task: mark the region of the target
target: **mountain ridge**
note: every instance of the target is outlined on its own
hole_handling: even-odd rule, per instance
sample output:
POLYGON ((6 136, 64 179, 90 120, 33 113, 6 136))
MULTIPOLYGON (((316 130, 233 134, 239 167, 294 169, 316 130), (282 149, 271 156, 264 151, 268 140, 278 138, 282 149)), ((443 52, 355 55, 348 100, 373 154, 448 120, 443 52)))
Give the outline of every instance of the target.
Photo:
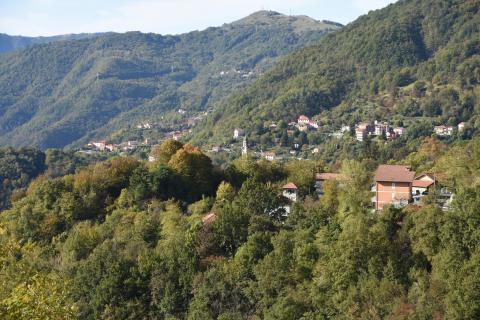
POLYGON ((365 118, 362 104, 358 106, 356 100, 368 101, 367 105, 380 104, 375 115, 369 116, 389 119, 399 114, 407 117, 414 113, 419 117, 436 117, 435 122, 456 124, 462 121, 469 121, 475 114, 470 111, 473 107, 464 101, 475 95, 472 88, 480 81, 475 72, 478 68, 480 51, 479 6, 473 1, 431 1, 403 0, 360 17, 337 32, 328 35, 319 43, 300 49, 283 59, 271 70, 249 87, 221 102, 223 109, 215 113, 194 133, 192 141, 198 144, 209 142, 215 144, 229 143, 232 130, 237 127, 244 128, 256 138, 252 142, 259 142, 261 138, 269 139, 268 130, 264 130, 266 124, 282 120, 286 123, 296 120, 299 115, 318 116, 328 120, 329 125, 339 128, 343 125, 376 118, 365 118), (421 97, 410 97, 410 102, 398 94, 409 85, 428 89, 428 94, 421 97), (388 96, 392 103, 387 107, 381 107, 381 96, 388 96), (446 85, 453 86, 454 92, 448 92, 446 85), (452 99, 441 99, 437 97, 449 95, 452 99))
POLYGON ((316 42, 328 33, 337 30, 339 26, 316 22, 317 30, 310 21, 310 28, 298 31, 291 23, 300 19, 282 16, 278 22, 271 24, 231 24, 174 36, 135 32, 102 34, 94 38, 37 45, 20 51, 0 56, 0 145, 26 145, 44 148, 83 144, 94 138, 105 138, 115 131, 153 117, 158 120, 164 114, 183 107, 189 110, 204 110, 224 96, 248 83, 273 65, 276 60, 300 47, 316 42), (251 71, 255 75, 249 78, 241 77, 218 78, 223 69, 237 69, 251 71))

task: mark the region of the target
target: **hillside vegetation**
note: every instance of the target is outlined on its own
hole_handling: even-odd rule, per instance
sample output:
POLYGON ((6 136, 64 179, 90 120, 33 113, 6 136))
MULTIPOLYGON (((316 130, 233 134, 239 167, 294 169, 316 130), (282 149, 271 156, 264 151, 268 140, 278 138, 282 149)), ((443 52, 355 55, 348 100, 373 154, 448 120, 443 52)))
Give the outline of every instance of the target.
POLYGON ((287 123, 304 114, 311 116, 318 115, 336 127, 356 121, 390 120, 394 117, 433 117, 437 124, 449 123, 455 125, 461 121, 467 121, 471 127, 478 128, 478 115, 480 96, 480 4, 478 0, 401 0, 383 9, 371 12, 314 45, 296 52, 281 61, 269 72, 247 88, 223 101, 205 124, 194 134, 193 141, 197 143, 211 142, 225 143, 235 127, 245 127, 255 142, 260 142, 263 134, 268 141, 268 134, 264 129, 271 122, 282 120, 287 123), (366 117, 368 107, 373 105, 377 108, 369 114, 370 118, 366 117))
MULTIPOLYGON (((438 173, 442 183, 451 186, 456 195, 449 211, 443 211, 435 205, 435 191, 424 198, 422 207, 412 206, 402 209, 390 207, 377 214, 367 207, 371 197, 372 162, 349 160, 342 162, 340 181, 326 183, 323 196, 319 201, 311 189, 313 173, 329 170, 324 164, 304 161, 281 164, 242 158, 223 170, 213 166, 210 160, 196 148, 169 140, 156 149, 157 162, 149 164, 130 158, 114 158, 62 177, 35 180, 23 195, 16 198, 12 208, 0 214, 0 318, 8 320, 83 319, 285 319, 476 319, 480 317, 479 222, 480 140, 476 140, 444 148, 423 165, 425 170, 438 173), (288 181, 296 183, 300 189, 300 200, 286 218, 283 207, 286 203, 279 188, 288 181)), ((425 141, 425 151, 431 148, 432 141, 425 141)), ((422 154, 411 154, 412 159, 422 159, 422 154)))
POLYGON ((91 38, 99 35, 98 33, 94 33, 70 34, 54 36, 44 37, 36 37, 14 36, 0 33, 0 54, 3 53, 20 50, 33 45, 38 44, 43 44, 57 41, 78 40, 78 39, 91 38))
POLYGON ((205 110, 215 102, 248 83, 269 68, 279 58, 299 48, 317 41, 327 33, 340 28, 337 24, 319 22, 306 17, 289 17, 274 12, 262 11, 234 23, 176 36, 166 36, 133 32, 122 34, 102 34, 94 38, 74 41, 63 41, 33 46, 21 51, 0 56, 0 145, 28 145, 43 148, 82 144, 95 137, 106 138, 113 132, 144 121, 160 121, 164 114, 182 108, 188 110, 205 110))

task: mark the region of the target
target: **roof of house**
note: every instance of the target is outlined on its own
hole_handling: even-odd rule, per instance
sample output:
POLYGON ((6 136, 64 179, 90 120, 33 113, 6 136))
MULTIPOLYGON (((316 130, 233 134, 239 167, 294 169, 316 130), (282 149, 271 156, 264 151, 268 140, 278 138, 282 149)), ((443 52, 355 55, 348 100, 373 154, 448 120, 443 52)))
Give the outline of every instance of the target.
POLYGON ((284 188, 282 189, 298 189, 298 187, 293 183, 288 183, 282 187, 284 188))
POLYGON ((436 179, 434 175, 429 173, 424 173, 415 178, 415 179, 412 184, 413 187, 427 188, 435 183, 436 179), (427 176, 428 180, 421 179, 427 176))
POLYGON ((202 222, 205 224, 211 223, 211 222, 215 221, 216 217, 217 217, 215 213, 213 212, 211 212, 209 213, 202 218, 202 222))
POLYGON ((380 165, 377 170, 374 177, 375 181, 396 182, 412 182, 415 176, 415 172, 410 170, 409 166, 395 165, 380 165))
POLYGON ((359 130, 365 130, 371 125, 368 123, 361 123, 359 124, 358 124, 356 129, 359 130))
POLYGON ((336 173, 317 173, 316 176, 316 180, 335 180, 339 178, 340 174, 336 173))
POLYGON ((309 121, 311 120, 307 117, 308 116, 302 115, 301 116, 300 115, 298 119, 300 120, 309 121))
POLYGON ((427 188, 434 184, 434 181, 416 180, 414 180, 412 184, 413 187, 427 188))

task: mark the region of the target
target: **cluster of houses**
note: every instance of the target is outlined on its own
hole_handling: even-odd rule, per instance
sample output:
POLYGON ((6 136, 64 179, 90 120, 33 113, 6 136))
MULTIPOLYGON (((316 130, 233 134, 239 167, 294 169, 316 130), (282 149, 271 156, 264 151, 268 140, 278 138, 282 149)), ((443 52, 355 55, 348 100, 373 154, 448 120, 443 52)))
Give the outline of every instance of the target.
MULTIPOLYGON (((371 188, 374 195, 371 200, 372 207, 377 211, 381 211, 386 206, 403 207, 409 204, 418 205, 422 205, 422 198, 431 193, 435 190, 435 201, 442 209, 447 210, 454 196, 447 188, 440 186, 434 174, 426 173, 417 176, 415 171, 412 171, 410 167, 401 165, 380 165, 375 172, 374 181, 374 186, 371 188)), ((315 189, 319 197, 323 196, 323 192, 325 182, 339 180, 341 176, 337 173, 317 173, 315 179, 315 189)), ((293 203, 298 201, 298 188, 292 183, 287 183, 283 188, 283 196, 293 203)))
MULTIPOLYGON (((357 141, 363 141, 369 136, 385 137, 388 140, 393 140, 399 137, 405 133, 405 127, 393 127, 388 124, 390 123, 385 122, 375 121, 373 124, 369 123, 360 123, 355 126, 355 136, 357 141)), ((350 128, 347 126, 341 128, 343 129, 341 130, 350 131, 350 128)))
MULTIPOLYGON (((441 125, 439 126, 435 126, 434 129, 434 133, 438 136, 446 137, 452 135, 454 131, 454 126, 441 125)), ((457 127, 458 132, 463 132, 465 129, 465 122, 462 122, 458 124, 457 127)))
MULTIPOLYGON (((387 206, 404 207, 410 204, 418 206, 422 205, 422 198, 435 191, 435 200, 438 206, 444 210, 448 210, 454 196, 448 189, 440 186, 435 176, 430 173, 425 173, 417 176, 415 171, 412 171, 410 167, 401 165, 380 165, 375 172, 374 181, 374 186, 371 188, 374 195, 371 201, 372 206, 376 212, 383 210, 387 206)), ((283 207, 286 215, 290 214, 292 206, 300 200, 298 187, 293 183, 289 182, 282 187, 282 196, 288 200, 288 204, 283 207)), ((341 179, 341 175, 337 173, 317 173, 315 179, 315 189, 320 199, 324 193, 324 186, 327 181, 337 181, 341 179)), ((202 220, 204 224, 211 224, 216 218, 215 213, 211 212, 204 216, 202 220)))
POLYGON ((237 75, 241 76, 243 78, 249 78, 255 76, 256 73, 252 70, 248 71, 243 70, 239 70, 235 68, 234 68, 230 70, 223 70, 218 74, 222 77, 230 75, 237 75))
POLYGON ((142 142, 136 141, 128 141, 117 144, 109 143, 105 140, 94 142, 89 143, 88 146, 90 148, 97 151, 113 152, 118 151, 130 151, 134 150, 140 146, 150 146, 152 142, 148 139, 146 139, 142 142))

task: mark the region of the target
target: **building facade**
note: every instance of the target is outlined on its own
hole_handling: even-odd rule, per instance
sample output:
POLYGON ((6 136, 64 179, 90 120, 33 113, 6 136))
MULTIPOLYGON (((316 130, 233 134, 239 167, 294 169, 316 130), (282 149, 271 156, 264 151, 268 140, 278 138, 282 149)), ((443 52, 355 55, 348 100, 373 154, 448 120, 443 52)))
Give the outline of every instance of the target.
POLYGON ((377 170, 375 176, 375 197, 372 199, 376 210, 382 210, 387 205, 392 205, 398 207, 404 206, 411 202, 412 198, 412 184, 415 176, 415 172, 410 170, 410 168, 406 166, 394 165, 380 165, 377 170))

